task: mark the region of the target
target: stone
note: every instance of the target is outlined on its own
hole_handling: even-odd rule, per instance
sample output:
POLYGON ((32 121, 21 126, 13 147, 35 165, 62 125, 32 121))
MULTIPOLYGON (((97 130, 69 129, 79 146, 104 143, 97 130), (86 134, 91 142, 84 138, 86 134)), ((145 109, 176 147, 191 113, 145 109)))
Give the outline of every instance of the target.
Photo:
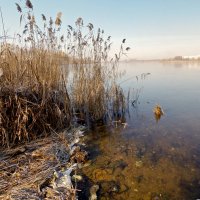
POLYGON ((72 179, 78 181, 82 181, 83 179, 84 178, 80 175, 74 175, 73 174, 72 179))
POLYGON ((101 187, 102 193, 106 194, 104 193, 110 193, 108 194, 113 193, 119 193, 120 191, 120 187, 118 183, 114 181, 105 181, 101 182, 101 187))
POLYGON ((95 180, 100 181, 107 181, 112 180, 113 176, 112 175, 112 169, 98 169, 94 170, 92 174, 95 180))
POLYGON ((122 170, 123 170, 129 165, 121 159, 110 163, 108 166, 108 168, 113 168, 114 171, 116 169, 119 168, 122 170))
POLYGON ((78 151, 77 149, 76 152, 75 150, 73 154, 70 159, 70 160, 75 162, 78 163, 85 163, 87 161, 88 157, 88 153, 86 151, 82 150, 78 151))
POLYGON ((142 161, 136 161, 135 164, 136 167, 138 168, 142 167, 143 163, 142 161))
POLYGON ((90 195, 89 200, 97 200, 97 192, 99 189, 99 185, 93 185, 90 189, 90 195))

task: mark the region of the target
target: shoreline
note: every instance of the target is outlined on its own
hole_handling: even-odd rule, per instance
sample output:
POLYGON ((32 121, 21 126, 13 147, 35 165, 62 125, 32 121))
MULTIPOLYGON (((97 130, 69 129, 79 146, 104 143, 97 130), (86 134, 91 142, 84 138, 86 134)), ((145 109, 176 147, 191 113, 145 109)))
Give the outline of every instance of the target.
POLYGON ((168 60, 157 59, 154 59, 150 60, 123 60, 118 63, 122 63, 126 62, 124 63, 140 62, 154 62, 169 63, 167 62, 174 63, 200 63, 200 60, 174 60, 166 59, 168 60))
POLYGON ((81 138, 85 136, 83 135, 85 127, 81 126, 77 128, 68 131, 64 131, 58 134, 52 134, 48 137, 43 139, 38 139, 27 144, 21 145, 15 148, 6 150, 1 153, 1 160, 3 161, 0 166, 1 181, 0 184, 0 198, 5 199, 20 199, 24 198, 35 199, 48 199, 53 197, 58 199, 67 197, 73 200, 78 198, 77 193, 78 188, 74 187, 72 183, 72 178, 76 185, 76 181, 82 177, 76 174, 71 176, 71 172, 81 167, 87 160, 88 153, 84 150, 81 138))

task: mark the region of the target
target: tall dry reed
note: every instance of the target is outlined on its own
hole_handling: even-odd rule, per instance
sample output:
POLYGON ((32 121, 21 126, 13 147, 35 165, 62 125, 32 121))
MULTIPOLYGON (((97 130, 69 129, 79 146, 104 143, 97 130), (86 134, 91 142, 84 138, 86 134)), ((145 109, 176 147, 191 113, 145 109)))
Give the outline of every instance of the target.
POLYGON ((109 55, 112 43, 110 36, 106 38, 103 30, 99 29, 96 32, 92 23, 85 25, 82 18, 78 18, 74 27, 68 26, 66 33, 61 30, 62 18, 62 13, 58 13, 56 19, 48 19, 42 14, 43 27, 39 27, 36 22, 31 1, 27 0, 25 11, 20 5, 16 3, 17 9, 20 15, 20 24, 25 28, 18 34, 13 43, 8 43, 5 35, 0 47, 0 145, 9 146, 34 139, 49 134, 51 130, 58 130, 69 126, 73 120, 77 120, 82 119, 88 122, 94 122, 99 119, 112 120, 113 116, 118 116, 122 115, 125 109, 125 99, 121 88, 115 83, 118 77, 117 64, 120 58, 130 47, 124 48, 125 39, 123 40, 118 54, 115 54, 115 59, 110 59, 109 55))

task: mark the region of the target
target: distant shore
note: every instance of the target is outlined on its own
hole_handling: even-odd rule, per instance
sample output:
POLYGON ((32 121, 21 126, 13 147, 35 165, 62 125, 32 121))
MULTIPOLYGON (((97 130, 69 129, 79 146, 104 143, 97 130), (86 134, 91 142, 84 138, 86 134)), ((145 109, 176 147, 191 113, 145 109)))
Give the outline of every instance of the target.
POLYGON ((189 60, 187 59, 180 60, 168 59, 150 59, 144 60, 140 59, 136 60, 138 59, 132 59, 128 60, 123 60, 119 62, 128 62, 126 63, 135 62, 159 62, 168 63, 166 62, 175 63, 200 63, 200 59, 189 60))

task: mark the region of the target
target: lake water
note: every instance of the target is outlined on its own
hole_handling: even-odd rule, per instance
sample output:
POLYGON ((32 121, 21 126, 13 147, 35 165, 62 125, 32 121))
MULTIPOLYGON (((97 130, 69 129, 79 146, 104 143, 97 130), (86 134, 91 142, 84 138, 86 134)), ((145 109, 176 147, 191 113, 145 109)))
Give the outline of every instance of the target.
POLYGON ((192 200, 200 199, 200 64, 196 63, 183 63, 139 62, 133 62, 131 63, 120 63, 120 69, 127 71, 120 81, 122 87, 126 90, 130 89, 131 93, 130 98, 131 102, 139 96, 138 100, 133 106, 130 102, 129 111, 126 117, 127 127, 123 124, 118 123, 108 127, 100 127, 94 132, 89 133, 87 140, 91 154, 91 166, 83 168, 83 172, 89 179, 94 184, 100 185, 99 195, 101 199, 134 200, 192 200), (164 109, 164 114, 159 121, 155 120, 153 109, 158 104, 164 109), (144 78, 140 76, 142 73, 151 73, 144 78))

